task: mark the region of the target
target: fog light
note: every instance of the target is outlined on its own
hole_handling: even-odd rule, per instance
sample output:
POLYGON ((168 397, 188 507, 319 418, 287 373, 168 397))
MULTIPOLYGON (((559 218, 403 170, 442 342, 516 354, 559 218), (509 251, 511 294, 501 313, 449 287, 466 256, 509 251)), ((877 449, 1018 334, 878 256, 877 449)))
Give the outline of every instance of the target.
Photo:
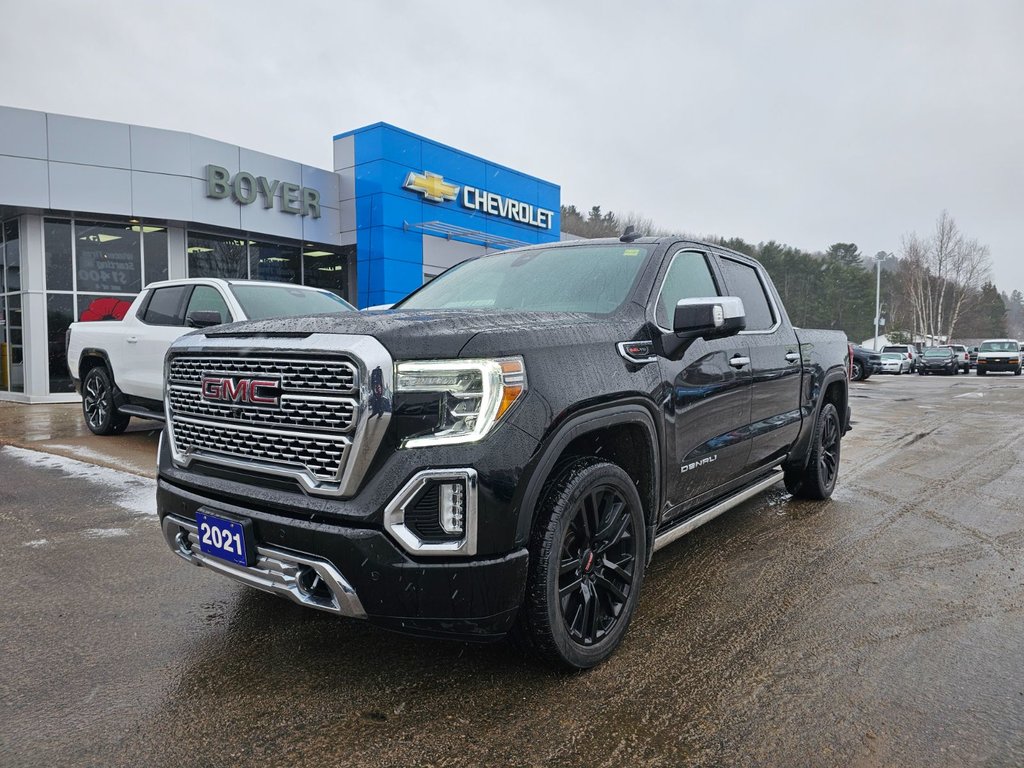
POLYGON ((442 529, 449 534, 462 534, 464 529, 464 489, 462 483, 442 483, 439 490, 439 521, 442 529))

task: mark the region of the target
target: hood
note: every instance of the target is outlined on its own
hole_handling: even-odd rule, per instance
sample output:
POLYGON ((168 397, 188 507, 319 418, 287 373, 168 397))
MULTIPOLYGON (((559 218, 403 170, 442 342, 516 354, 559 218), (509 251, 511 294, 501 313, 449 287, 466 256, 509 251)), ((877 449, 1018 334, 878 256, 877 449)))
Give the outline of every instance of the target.
POLYGON ((525 312, 472 309, 449 310, 393 310, 362 312, 350 312, 313 316, 237 322, 197 332, 211 338, 248 338, 258 347, 258 337, 291 336, 304 336, 312 334, 352 334, 372 336, 382 343, 395 359, 440 359, 457 357, 469 341, 477 334, 491 332, 538 332, 555 333, 560 329, 604 323, 586 314, 555 312, 525 312))

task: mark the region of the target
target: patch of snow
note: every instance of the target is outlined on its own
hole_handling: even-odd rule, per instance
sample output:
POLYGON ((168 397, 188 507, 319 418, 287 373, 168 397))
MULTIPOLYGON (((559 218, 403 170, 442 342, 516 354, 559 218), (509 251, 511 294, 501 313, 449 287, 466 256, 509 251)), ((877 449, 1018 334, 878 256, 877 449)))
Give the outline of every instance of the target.
POLYGON ((101 486, 113 496, 112 501, 118 506, 134 514, 152 516, 156 515, 156 484, 154 480, 114 469, 90 464, 62 456, 10 446, 2 446, 0 451, 26 464, 43 469, 58 471, 68 476, 101 486))
POLYGON ((954 399, 961 398, 984 398, 984 392, 969 392, 954 396, 954 399))
POLYGON ((47 443, 47 447, 70 453, 77 457, 88 460, 111 463, 112 456, 81 446, 77 446, 66 444, 47 443))
POLYGON ((122 528, 99 529, 94 528, 84 530, 82 534, 88 538, 110 538, 128 536, 130 532, 129 530, 122 528))
POLYGON ((24 542, 22 546, 33 548, 39 548, 45 546, 49 544, 48 540, 44 539, 38 539, 40 540, 35 540, 24 542))

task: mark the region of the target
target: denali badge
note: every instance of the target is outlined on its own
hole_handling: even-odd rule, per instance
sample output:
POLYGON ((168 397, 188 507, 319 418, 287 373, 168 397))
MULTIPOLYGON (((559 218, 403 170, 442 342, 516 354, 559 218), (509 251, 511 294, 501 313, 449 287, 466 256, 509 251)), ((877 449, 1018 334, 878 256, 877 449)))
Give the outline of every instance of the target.
POLYGON ((697 461, 681 465, 681 473, 685 473, 705 465, 712 463, 717 460, 717 454, 711 456, 707 456, 697 461))
POLYGON ((203 375, 201 385, 202 396, 204 400, 263 406, 278 406, 280 399, 280 380, 267 378, 248 378, 225 376, 203 375))

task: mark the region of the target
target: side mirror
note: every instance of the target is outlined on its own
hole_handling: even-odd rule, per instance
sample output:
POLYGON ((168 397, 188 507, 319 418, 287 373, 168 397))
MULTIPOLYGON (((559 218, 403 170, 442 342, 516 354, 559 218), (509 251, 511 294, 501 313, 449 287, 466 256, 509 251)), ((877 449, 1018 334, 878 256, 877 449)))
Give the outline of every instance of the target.
POLYGON ((705 297, 680 300, 675 308, 673 327, 676 336, 682 339, 704 338, 708 339, 725 337, 737 334, 746 328, 744 307, 741 298, 732 296, 724 297, 705 297))
POLYGON ((213 310, 197 310, 189 314, 187 320, 190 327, 201 328, 218 325, 224 322, 219 311, 213 310))

